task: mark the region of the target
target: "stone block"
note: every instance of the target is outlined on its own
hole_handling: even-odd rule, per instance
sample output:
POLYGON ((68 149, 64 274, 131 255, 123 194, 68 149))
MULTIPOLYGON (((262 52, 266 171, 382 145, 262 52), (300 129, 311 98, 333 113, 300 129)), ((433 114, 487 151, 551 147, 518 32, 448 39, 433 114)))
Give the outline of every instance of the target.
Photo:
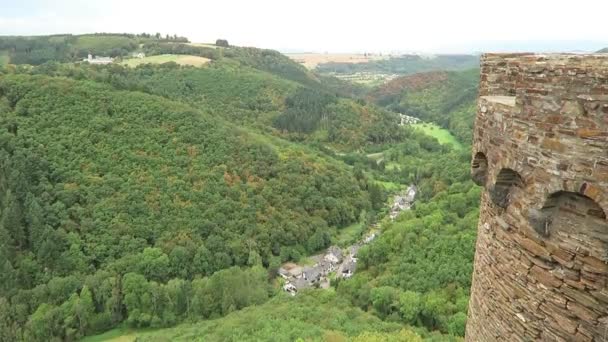
POLYGON ((529 276, 538 281, 549 288, 558 288, 563 283, 560 279, 556 277, 550 272, 540 267, 535 265, 530 269, 529 276))
POLYGON ((599 316, 599 314, 575 302, 571 301, 570 300, 567 304, 567 309, 569 310, 575 315, 581 319, 591 322, 591 321, 595 321, 599 316))

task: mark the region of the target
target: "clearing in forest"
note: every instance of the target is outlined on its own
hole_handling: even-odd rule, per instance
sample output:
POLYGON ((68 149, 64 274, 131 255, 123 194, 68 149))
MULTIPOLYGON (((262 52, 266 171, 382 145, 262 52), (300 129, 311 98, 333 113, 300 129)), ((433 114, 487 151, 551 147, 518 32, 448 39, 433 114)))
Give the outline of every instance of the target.
POLYGON ((136 340, 137 336, 135 330, 119 328, 117 328, 98 335, 88 336, 83 338, 81 342, 132 342, 136 340))
POLYGON ((150 56, 142 58, 132 58, 124 60, 123 64, 133 67, 143 64, 159 64, 171 62, 174 62, 180 65, 202 66, 210 61, 210 59, 198 56, 188 55, 162 54, 164 55, 160 55, 150 56))
POLYGON ((8 51, 4 50, 0 50, 0 65, 4 65, 9 63, 9 56, 8 51))
POLYGON ((462 147, 461 143, 447 130, 435 124, 431 123, 419 123, 411 125, 411 126, 422 131, 426 134, 431 136, 437 139, 440 144, 450 144, 456 149, 461 149, 462 147))

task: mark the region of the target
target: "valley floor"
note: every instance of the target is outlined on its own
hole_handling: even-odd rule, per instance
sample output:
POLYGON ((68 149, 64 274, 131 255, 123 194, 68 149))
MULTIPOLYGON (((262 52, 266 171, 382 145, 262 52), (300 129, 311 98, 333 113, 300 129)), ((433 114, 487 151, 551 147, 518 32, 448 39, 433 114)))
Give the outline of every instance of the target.
POLYGON ((433 123, 418 123, 411 126, 422 131, 426 134, 431 136, 435 138, 442 144, 451 144, 455 148, 459 150, 463 148, 462 144, 458 141, 456 137, 450 133, 451 132, 433 123))

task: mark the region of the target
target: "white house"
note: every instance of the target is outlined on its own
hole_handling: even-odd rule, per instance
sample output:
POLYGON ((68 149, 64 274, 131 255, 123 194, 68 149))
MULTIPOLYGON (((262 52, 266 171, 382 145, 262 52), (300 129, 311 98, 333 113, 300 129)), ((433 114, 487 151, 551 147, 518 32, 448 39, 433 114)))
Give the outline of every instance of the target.
POLYGON ((109 64, 113 62, 113 59, 110 57, 97 57, 96 55, 94 58, 92 54, 88 54, 88 58, 87 59, 83 59, 84 62, 87 62, 91 64, 109 64))
POLYGON ((289 293, 293 296, 297 293, 297 289, 295 285, 291 283, 287 282, 283 287, 283 290, 289 293))

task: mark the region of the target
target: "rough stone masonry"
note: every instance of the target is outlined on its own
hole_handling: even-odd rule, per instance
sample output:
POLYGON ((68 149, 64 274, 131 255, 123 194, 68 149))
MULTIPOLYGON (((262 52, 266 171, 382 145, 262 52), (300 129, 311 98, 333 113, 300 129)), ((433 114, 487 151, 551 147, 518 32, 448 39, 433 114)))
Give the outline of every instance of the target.
POLYGON ((475 182, 483 186, 473 280, 466 337, 466 341, 608 341, 608 198, 608 55, 580 55, 486 54, 481 59, 480 91, 473 146, 472 176, 475 182))

